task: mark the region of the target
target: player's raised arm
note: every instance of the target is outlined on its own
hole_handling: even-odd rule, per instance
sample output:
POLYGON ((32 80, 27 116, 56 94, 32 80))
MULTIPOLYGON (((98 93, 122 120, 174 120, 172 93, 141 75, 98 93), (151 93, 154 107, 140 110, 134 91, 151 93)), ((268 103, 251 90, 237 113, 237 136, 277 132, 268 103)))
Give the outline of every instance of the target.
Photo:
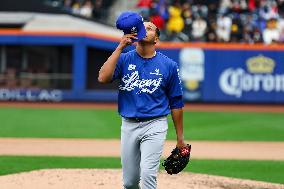
POLYGON ((112 54, 103 65, 100 70, 99 72, 98 81, 101 83, 109 83, 112 79, 114 71, 120 55, 125 47, 132 44, 132 39, 137 39, 135 36, 138 34, 127 34, 123 36, 118 46, 112 54))

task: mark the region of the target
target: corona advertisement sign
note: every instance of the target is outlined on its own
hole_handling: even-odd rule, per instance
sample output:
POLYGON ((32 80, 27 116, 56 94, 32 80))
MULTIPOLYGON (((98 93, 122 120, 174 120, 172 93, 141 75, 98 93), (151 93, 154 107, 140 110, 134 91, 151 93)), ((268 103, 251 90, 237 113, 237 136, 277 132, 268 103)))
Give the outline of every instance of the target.
POLYGON ((284 74, 273 74, 276 63, 273 59, 260 55, 255 57, 249 58, 246 62, 246 70, 239 68, 234 69, 230 68, 226 69, 221 75, 219 79, 219 85, 222 90, 225 94, 236 96, 238 98, 242 97, 243 92, 260 92, 260 91, 268 93, 273 92, 271 91, 278 92, 284 92, 284 74))
POLYGON ((273 103, 284 102, 284 57, 282 52, 252 52, 240 51, 234 52, 230 51, 230 53, 224 53, 221 55, 217 53, 212 56, 206 61, 205 70, 205 76, 203 92, 205 100, 211 101, 228 102, 266 102, 273 103), (222 56, 221 62, 217 56, 222 56), (240 56, 234 55, 235 53, 240 56))

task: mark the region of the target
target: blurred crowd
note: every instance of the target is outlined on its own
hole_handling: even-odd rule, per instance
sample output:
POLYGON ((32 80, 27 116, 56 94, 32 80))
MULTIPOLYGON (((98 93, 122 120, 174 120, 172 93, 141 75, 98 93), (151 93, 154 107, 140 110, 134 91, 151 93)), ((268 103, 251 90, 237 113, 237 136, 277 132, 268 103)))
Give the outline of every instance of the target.
POLYGON ((6 70, 1 73, 0 74, 0 88, 11 89, 35 89, 33 90, 42 89, 55 89, 53 88, 62 89, 69 89, 71 84, 72 75, 69 73, 52 73, 51 70, 41 69, 37 69, 36 67, 30 68, 24 70, 10 66, 6 70))
MULTIPOLYGON (((135 9, 147 20, 151 21, 161 29, 161 41, 219 42, 259 43, 263 43, 267 44, 284 42, 284 0, 138 0, 135 9)), ((74 14, 104 22, 108 16, 107 8, 111 5, 111 0, 106 1, 100 0, 49 0, 47 1, 58 2, 63 9, 74 14)))
POLYGON ((149 20, 159 27, 161 31, 161 40, 168 41, 181 41, 204 42, 229 42, 252 43, 264 43, 268 44, 275 43, 280 43, 284 42, 284 0, 139 0, 137 4, 138 10, 145 19, 149 20))
MULTIPOLYGON (((28 75, 30 74, 25 71, 20 71, 20 69, 9 67, 11 68, 7 68, 4 72, 0 74, 0 86, 1 88, 12 89, 20 88, 21 89, 38 89, 41 87, 43 88, 47 86, 39 86, 36 79, 33 78, 28 75)), ((47 81, 49 80, 44 80, 47 81)))
POLYGON ((110 0, 106 1, 100 0, 46 0, 47 3, 55 7, 59 7, 66 11, 76 15, 82 16, 88 18, 90 18, 101 21, 105 21, 107 15, 107 11, 106 10, 108 6, 111 2, 110 0))

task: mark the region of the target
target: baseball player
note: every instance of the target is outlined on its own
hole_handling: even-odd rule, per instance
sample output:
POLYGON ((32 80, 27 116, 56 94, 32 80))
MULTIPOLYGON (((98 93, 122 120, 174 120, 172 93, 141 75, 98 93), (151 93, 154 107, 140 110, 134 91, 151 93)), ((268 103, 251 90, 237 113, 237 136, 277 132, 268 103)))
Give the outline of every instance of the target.
POLYGON ((167 115, 171 113, 176 131, 177 139, 177 147, 181 148, 185 146, 183 135, 183 110, 182 89, 177 63, 161 53, 155 50, 155 45, 159 39, 159 30, 152 22, 143 22, 140 15, 131 12, 127 12, 119 17, 117 21, 117 27, 123 29, 125 34, 122 38, 119 44, 112 54, 103 65, 100 70, 98 80, 102 83, 109 83, 118 78, 119 82, 118 111, 122 118, 121 131, 121 160, 123 175, 123 184, 125 189, 139 189, 139 184, 141 180, 142 189, 156 189, 157 184, 156 179, 161 155, 168 128, 167 115), (138 41, 136 49, 122 54, 123 49, 135 41, 138 41))

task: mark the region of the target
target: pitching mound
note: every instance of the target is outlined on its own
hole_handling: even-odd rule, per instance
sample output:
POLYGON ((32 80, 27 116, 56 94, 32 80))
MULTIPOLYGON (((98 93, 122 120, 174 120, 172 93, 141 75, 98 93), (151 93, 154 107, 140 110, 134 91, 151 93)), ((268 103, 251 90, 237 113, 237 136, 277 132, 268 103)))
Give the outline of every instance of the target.
MULTIPOLYGON (((72 189, 108 189, 121 188, 121 170, 101 169, 102 170, 94 169, 49 169, 47 170, 42 170, 10 175, 0 177, 0 188, 3 189, 72 189)), ((228 178, 224 177, 204 175, 204 174, 183 173, 173 176, 168 175, 164 172, 160 172, 158 179, 158 188, 161 189, 229 189, 284 189, 284 185, 254 181, 228 178)))

